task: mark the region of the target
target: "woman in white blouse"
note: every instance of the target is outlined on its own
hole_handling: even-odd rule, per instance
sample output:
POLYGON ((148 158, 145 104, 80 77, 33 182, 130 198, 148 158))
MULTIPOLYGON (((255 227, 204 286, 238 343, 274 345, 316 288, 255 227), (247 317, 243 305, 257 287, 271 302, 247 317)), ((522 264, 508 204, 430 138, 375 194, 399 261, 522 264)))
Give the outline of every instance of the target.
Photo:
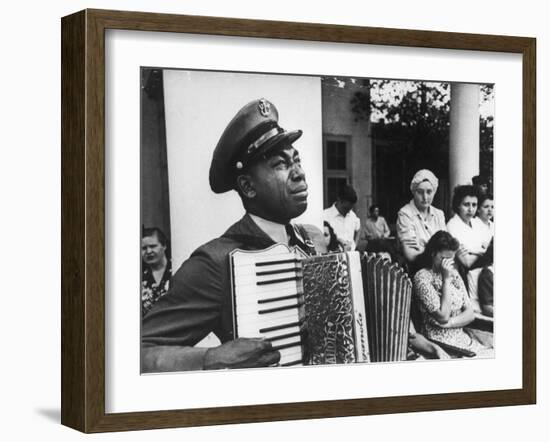
POLYGON ((447 224, 447 231, 458 240, 460 244, 460 248, 457 253, 457 259, 464 268, 468 269, 472 268, 478 259, 485 254, 490 242, 490 239, 487 234, 487 227, 476 215, 478 207, 478 195, 473 185, 463 185, 455 187, 452 201, 452 205, 455 215, 451 218, 447 224))
POLYGON ((494 224, 493 220, 494 214, 494 200, 492 194, 484 194, 486 195, 480 196, 477 213, 478 218, 482 221, 485 226, 487 230, 487 234, 490 239, 494 236, 494 224))

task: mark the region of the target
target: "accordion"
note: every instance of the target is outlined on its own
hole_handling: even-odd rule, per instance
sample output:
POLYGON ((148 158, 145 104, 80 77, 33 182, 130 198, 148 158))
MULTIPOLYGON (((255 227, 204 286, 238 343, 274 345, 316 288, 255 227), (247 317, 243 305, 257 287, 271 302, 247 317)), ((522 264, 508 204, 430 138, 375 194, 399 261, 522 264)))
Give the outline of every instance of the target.
POLYGON ((261 251, 234 250, 230 255, 234 325, 234 337, 262 337, 269 340, 281 354, 280 366, 331 364, 404 360, 406 356, 411 294, 411 283, 401 268, 382 259, 357 252, 345 252, 314 256, 304 256, 300 249, 278 244, 261 251))

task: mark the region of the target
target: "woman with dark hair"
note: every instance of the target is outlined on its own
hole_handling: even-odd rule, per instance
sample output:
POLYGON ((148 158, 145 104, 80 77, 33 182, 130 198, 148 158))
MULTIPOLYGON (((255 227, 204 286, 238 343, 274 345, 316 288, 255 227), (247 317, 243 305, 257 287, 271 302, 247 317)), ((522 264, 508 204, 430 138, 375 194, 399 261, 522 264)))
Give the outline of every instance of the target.
POLYGON ((470 185, 463 185, 455 187, 452 200, 452 207, 455 214, 447 224, 447 231, 457 239, 460 244, 460 248, 457 254, 457 259, 464 268, 468 269, 472 268, 478 259, 485 254, 490 241, 485 233, 487 229, 479 218, 476 217, 478 206, 478 194, 474 186, 470 185))
POLYGON ((145 315, 151 308, 169 289, 171 274, 171 269, 168 240, 165 234, 158 227, 142 228, 142 238, 141 242, 142 256, 142 288, 141 292, 142 310, 142 315, 145 315))
POLYGON ((472 351, 479 355, 487 356, 491 349, 484 347, 473 337, 464 331, 464 327, 471 323, 474 319, 474 312, 463 281, 455 268, 455 255, 459 247, 458 241, 446 231, 438 231, 430 238, 423 253, 419 259, 422 267, 414 277, 414 292, 420 307, 423 334, 428 338, 438 343, 446 344, 472 351))
POLYGON ((484 194, 479 197, 479 202, 477 212, 477 216, 487 229, 487 234, 491 239, 494 235, 494 224, 493 220, 494 214, 494 197, 490 194, 484 194))
POLYGON ((323 242, 327 249, 327 252, 342 252, 343 248, 340 244, 332 227, 326 220, 324 223, 323 242))

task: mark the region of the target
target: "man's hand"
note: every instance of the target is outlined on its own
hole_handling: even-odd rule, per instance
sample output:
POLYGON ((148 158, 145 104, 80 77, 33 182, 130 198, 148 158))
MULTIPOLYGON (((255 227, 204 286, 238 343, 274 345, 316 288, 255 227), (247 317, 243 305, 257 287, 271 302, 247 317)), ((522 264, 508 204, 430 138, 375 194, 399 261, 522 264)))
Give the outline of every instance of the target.
POLYGON ((210 348, 206 353, 204 359, 204 370, 228 368, 248 368, 269 366, 278 363, 280 359, 280 352, 272 349, 272 344, 268 341, 258 338, 237 338, 239 339, 227 342, 217 347, 210 348))

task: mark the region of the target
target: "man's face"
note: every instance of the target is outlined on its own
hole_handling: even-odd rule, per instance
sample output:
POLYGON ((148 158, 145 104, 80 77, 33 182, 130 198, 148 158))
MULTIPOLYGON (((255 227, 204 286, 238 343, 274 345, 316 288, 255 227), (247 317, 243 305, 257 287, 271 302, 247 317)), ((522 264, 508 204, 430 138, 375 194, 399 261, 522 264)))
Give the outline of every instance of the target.
POLYGON ((163 259, 165 255, 166 246, 161 245, 156 235, 143 237, 141 246, 142 248, 142 258, 145 264, 152 266, 159 263, 163 259))
POLYGON ((344 216, 345 216, 353 209, 354 205, 352 202, 344 200, 338 200, 336 206, 337 210, 344 216))
POLYGON ((250 167, 248 173, 253 191, 253 198, 255 206, 258 211, 257 215, 275 222, 286 223, 302 214, 307 207, 308 188, 298 152, 291 145, 271 154, 250 167))

